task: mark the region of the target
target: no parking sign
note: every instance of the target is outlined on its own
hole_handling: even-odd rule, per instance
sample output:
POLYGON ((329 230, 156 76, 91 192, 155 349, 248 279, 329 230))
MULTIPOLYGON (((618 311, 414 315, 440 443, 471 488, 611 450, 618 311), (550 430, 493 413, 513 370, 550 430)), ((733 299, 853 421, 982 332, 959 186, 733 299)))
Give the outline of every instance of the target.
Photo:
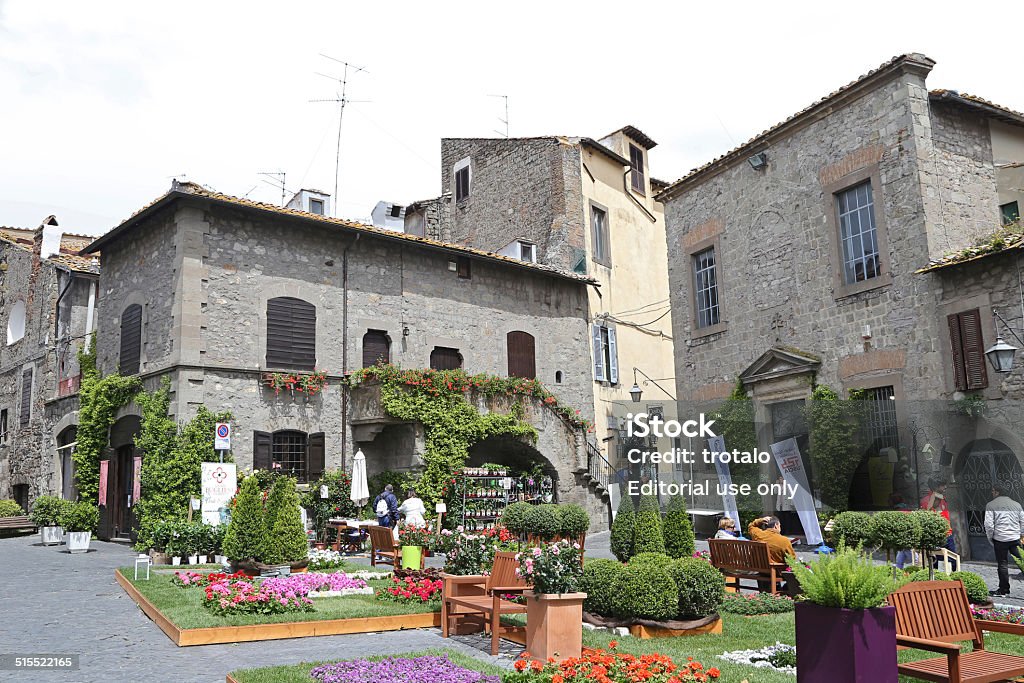
POLYGON ((231 427, 229 423, 217 423, 215 430, 215 439, 214 450, 231 450, 230 439, 231 441, 231 427))

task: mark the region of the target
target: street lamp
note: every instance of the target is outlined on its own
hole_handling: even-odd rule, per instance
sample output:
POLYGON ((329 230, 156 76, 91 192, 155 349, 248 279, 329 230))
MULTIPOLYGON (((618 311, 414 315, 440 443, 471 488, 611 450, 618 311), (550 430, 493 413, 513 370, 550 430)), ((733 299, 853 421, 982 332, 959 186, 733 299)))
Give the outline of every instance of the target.
POLYGON ((653 379, 634 366, 634 384, 629 393, 633 403, 640 403, 643 392, 637 381, 637 375, 638 373, 645 378, 643 385, 646 386, 650 383, 657 387, 673 401, 677 401, 676 397, 667 391, 653 379))
POLYGON ((638 404, 641 400, 642 394, 642 390, 639 386, 635 380, 633 387, 630 389, 629 393, 633 402, 638 404))
POLYGON ((1012 370, 1015 354, 1018 349, 1011 345, 1007 344, 1000 335, 995 344, 985 351, 985 355, 996 372, 1003 373, 1007 373, 1012 370))

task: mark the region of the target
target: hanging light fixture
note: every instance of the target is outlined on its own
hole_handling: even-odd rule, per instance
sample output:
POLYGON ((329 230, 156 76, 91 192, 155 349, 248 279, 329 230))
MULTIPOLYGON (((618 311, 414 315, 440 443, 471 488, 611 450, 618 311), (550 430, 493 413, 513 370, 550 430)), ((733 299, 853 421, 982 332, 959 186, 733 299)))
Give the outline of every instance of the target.
POLYGON ((1000 335, 995 344, 985 351, 985 355, 996 372, 1003 373, 1007 373, 1011 371, 1013 366, 1015 354, 1018 349, 1011 345, 1007 344, 1000 335))

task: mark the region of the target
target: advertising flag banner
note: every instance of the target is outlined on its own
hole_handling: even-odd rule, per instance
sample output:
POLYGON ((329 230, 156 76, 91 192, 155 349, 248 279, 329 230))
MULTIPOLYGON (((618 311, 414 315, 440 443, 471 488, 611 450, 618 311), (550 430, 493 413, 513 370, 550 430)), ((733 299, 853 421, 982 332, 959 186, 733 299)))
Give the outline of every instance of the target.
POLYGON ((724 436, 716 436, 708 439, 708 448, 714 457, 714 461, 719 481, 720 490, 724 491, 722 498, 722 503, 725 514, 735 522, 737 530, 742 532, 740 518, 735 497, 732 491, 731 471, 728 463, 721 462, 717 454, 726 452, 724 436))
POLYGON ((810 491, 805 469, 796 439, 792 437, 783 441, 771 445, 771 449, 784 479, 791 489, 795 489, 795 494, 792 501, 795 507, 806 537, 806 543, 812 545, 818 545, 823 543, 823 538, 813 497, 810 491))
POLYGON ((232 463, 202 463, 201 480, 202 498, 201 506, 203 522, 216 526, 227 521, 228 503, 235 494, 237 489, 237 478, 236 465, 232 463))
POLYGON ((141 456, 133 457, 133 489, 132 498, 133 504, 137 503, 141 496, 141 470, 142 460, 141 456))
POLYGON ((98 505, 105 506, 107 503, 107 486, 109 462, 108 460, 100 461, 99 481, 98 494, 98 505))

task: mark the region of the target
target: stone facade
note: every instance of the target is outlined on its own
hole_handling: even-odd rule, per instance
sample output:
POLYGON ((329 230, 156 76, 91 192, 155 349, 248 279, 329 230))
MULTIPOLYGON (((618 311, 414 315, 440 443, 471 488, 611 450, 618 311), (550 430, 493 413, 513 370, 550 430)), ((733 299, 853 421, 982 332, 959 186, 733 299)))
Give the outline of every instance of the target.
MULTIPOLYGON (((737 150, 675 182, 658 197, 665 202, 673 312, 676 347, 676 385, 680 395, 712 397, 741 377, 755 401, 762 449, 775 439, 772 423, 776 403, 808 398, 813 383, 827 384, 844 394, 849 389, 889 388, 895 398, 901 461, 931 462, 931 456, 911 452, 911 444, 958 447, 949 401, 960 398, 952 381, 952 355, 946 314, 969 307, 981 309, 986 346, 991 345, 991 305, 1019 295, 1019 284, 1011 272, 959 278, 915 272, 944 254, 966 247, 998 226, 997 189, 988 119, 972 108, 945 102, 927 91, 925 80, 933 62, 920 54, 896 59, 787 120, 737 150), (837 214, 837 193, 870 181, 881 263, 879 276, 848 284, 843 278, 837 214), (698 327, 693 311, 693 253, 714 246, 722 320, 716 326, 698 327), (816 361, 803 369, 804 381, 781 380, 783 372, 800 372, 799 364, 755 367, 771 348, 778 361, 788 348, 816 361), (746 160, 764 150, 768 166, 756 171, 746 160)), ((958 496, 955 481, 964 461, 961 455, 944 471, 938 461, 921 468, 916 487, 925 491, 927 471, 953 477, 952 498, 958 496)), ((954 520, 961 549, 970 541, 964 509, 954 520)), ((984 397, 997 399, 1001 390, 991 385, 984 397)), ((1003 395, 1017 380, 1012 377, 1002 383, 1003 395)))
POLYGON ((88 319, 95 303, 98 268, 88 260, 72 256, 85 242, 76 236, 60 239, 56 220, 51 217, 36 230, 0 229, 0 325, 6 331, 20 327, 16 310, 24 306, 24 335, 0 346, 0 411, 6 412, 6 431, 0 439, 0 498, 14 498, 27 507, 41 494, 74 496, 69 448, 58 451, 58 446, 73 442, 77 415, 77 393, 80 375, 77 353, 93 326, 88 319), (51 234, 61 248, 49 258, 41 258, 44 234, 49 242, 51 234), (29 397, 28 406, 23 405, 23 395, 29 397), (23 410, 27 410, 27 421, 23 423, 23 410), (25 381, 32 384, 25 394, 25 381))

